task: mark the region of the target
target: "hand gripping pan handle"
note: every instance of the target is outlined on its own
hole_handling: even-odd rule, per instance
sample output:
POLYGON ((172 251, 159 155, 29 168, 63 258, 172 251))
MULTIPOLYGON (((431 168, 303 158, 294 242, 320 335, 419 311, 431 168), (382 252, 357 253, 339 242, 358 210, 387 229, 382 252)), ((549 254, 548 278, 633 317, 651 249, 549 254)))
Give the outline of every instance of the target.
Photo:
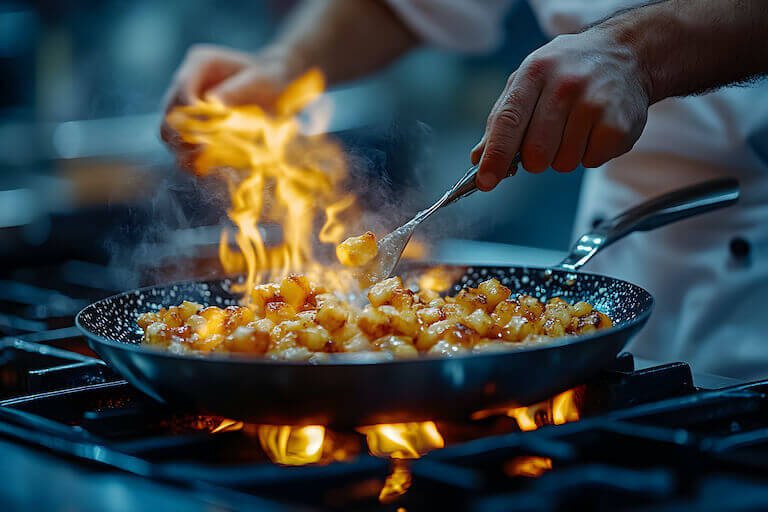
POLYGON ((635 231, 648 231, 690 217, 732 205, 738 200, 740 194, 738 180, 729 178, 709 181, 677 190, 649 200, 624 212, 613 218, 602 222, 591 231, 580 237, 564 260, 553 268, 560 270, 577 271, 601 250, 616 241, 635 231))

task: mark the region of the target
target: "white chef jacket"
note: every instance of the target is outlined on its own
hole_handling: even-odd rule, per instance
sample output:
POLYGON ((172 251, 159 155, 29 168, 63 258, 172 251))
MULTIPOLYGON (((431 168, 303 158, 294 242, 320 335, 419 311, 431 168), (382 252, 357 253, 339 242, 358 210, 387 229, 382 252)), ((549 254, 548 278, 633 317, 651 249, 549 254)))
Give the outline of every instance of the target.
MULTIPOLYGON (((575 234, 585 233, 596 220, 608 218, 650 196, 715 177, 734 176, 741 181, 742 198, 737 205, 649 232, 633 234, 597 255, 583 270, 624 278, 649 290, 656 299, 655 310, 648 324, 628 347, 637 356, 659 360, 681 360, 690 362, 697 371, 752 379, 768 375, 768 82, 747 87, 729 87, 703 95, 663 100, 650 108, 646 128, 632 151, 599 168, 586 171, 575 226, 575 234), (747 247, 748 254, 740 256, 731 246, 747 247)), ((429 43, 455 51, 478 53, 491 50, 500 40, 504 29, 504 14, 515 0, 387 0, 404 21, 429 43)), ((642 0, 528 0, 545 32, 551 35, 576 32, 618 10, 647 3, 642 0)))

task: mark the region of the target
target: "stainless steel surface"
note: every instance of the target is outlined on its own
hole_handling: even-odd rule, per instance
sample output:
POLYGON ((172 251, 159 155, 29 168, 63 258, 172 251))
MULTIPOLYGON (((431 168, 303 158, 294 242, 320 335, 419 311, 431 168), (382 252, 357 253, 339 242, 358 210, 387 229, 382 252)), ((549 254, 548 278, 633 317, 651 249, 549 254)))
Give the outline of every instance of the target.
MULTIPOLYGON (((377 245, 378 249, 377 256, 369 263, 360 270, 361 282, 369 285, 378 282, 391 276, 407 244, 418 226, 438 210, 472 194, 477 191, 476 180, 478 166, 474 165, 447 191, 430 207, 417 213, 413 218, 380 240, 377 245)), ((519 153, 513 158, 506 177, 514 176, 521 161, 519 153)))
POLYGON ((649 200, 597 225, 594 230, 581 236, 564 260, 553 268, 576 272, 601 250, 631 233, 637 231, 647 231, 680 220, 734 204, 739 198, 739 182, 735 179, 718 179, 680 189, 649 200))

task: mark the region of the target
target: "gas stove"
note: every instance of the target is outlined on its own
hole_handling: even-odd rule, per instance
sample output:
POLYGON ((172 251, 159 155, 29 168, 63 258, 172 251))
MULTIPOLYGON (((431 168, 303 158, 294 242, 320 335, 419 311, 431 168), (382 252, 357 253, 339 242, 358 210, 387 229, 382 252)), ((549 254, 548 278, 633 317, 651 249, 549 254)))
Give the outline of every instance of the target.
POLYGON ((570 411, 558 411, 564 402, 558 398, 520 410, 480 412, 465 422, 427 422, 432 441, 411 439, 410 451, 385 451, 373 444, 365 428, 347 431, 320 426, 300 427, 243 424, 233 419, 208 416, 159 404, 135 390, 94 355, 73 325, 73 315, 83 304, 117 291, 124 285, 105 267, 86 261, 68 261, 49 268, 15 269, 0 285, 0 433, 0 497, 14 509, 124 510, 130 508, 301 510, 573 510, 719 510, 768 509, 768 398, 768 381, 747 383, 693 373, 685 362, 651 363, 624 353, 605 371, 567 393, 570 411))

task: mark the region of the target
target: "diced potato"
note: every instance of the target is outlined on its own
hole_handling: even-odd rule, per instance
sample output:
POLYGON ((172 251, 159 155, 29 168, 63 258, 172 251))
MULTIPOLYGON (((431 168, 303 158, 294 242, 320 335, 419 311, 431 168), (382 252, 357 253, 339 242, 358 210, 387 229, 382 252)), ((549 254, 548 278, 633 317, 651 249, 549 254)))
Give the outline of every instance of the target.
POLYGON ((416 294, 404 287, 400 278, 391 278, 372 286, 369 292, 370 305, 361 310, 344 302, 321 286, 298 274, 291 274, 278 284, 270 283, 254 287, 250 294, 251 302, 245 306, 209 307, 186 301, 177 306, 146 313, 137 318, 137 323, 144 331, 143 343, 162 345, 174 353, 218 351, 258 353, 277 359, 326 362, 333 352, 360 352, 387 359, 413 357, 421 351, 450 357, 471 350, 486 351, 535 345, 557 336, 586 334, 612 326, 611 319, 584 301, 571 305, 561 298, 553 298, 545 304, 533 297, 521 295, 515 300, 509 298, 510 291, 493 278, 481 283, 477 289, 465 288, 454 296, 443 297, 427 292, 416 294))
POLYGON ((356 352, 369 351, 373 349, 373 347, 368 339, 365 335, 359 332, 342 342, 342 347, 344 352, 356 352))
POLYGON ((397 358, 409 358, 418 356, 418 352, 412 343, 411 338, 403 336, 388 335, 378 339, 373 342, 373 345, 381 350, 390 352, 397 358))
POLYGON ((476 289, 470 288, 463 288, 456 296, 456 303, 462 306, 470 312, 480 308, 485 309, 488 307, 488 300, 485 295, 479 293, 476 289))
POLYGON ((446 318, 445 314, 439 308, 435 307, 427 307, 422 309, 417 312, 417 317, 423 324, 430 325, 438 321, 443 320, 446 318))
POLYGON ((592 312, 593 308, 591 304, 581 301, 576 303, 572 306, 572 310, 573 316, 580 317, 584 316, 592 312))
POLYGON ((338 302, 332 301, 326 301, 317 311, 317 315, 316 319, 318 323, 330 331, 335 331, 341 328, 347 322, 348 314, 347 310, 341 306, 338 302))
POLYGON ((281 301, 275 301, 266 303, 265 312, 265 317, 274 322, 277 323, 295 318, 296 314, 295 308, 289 304, 281 301))
POLYGON ((386 279, 377 283, 371 287, 368 293, 368 298, 371 305, 375 307, 386 304, 389 304, 396 294, 404 291, 403 283, 398 276, 386 279))
POLYGON ((309 281, 305 275, 291 273, 282 280, 280 287, 280 294, 285 302, 297 309, 301 309, 305 302, 310 297, 311 287, 309 281))
POLYGON ((193 302, 187 301, 183 301, 179 308, 181 315, 182 319, 185 321, 191 316, 198 313, 204 307, 201 305, 193 302))
POLYGON ((219 348, 225 348, 230 351, 235 352, 251 353, 262 354, 266 351, 269 344, 269 337, 268 333, 258 331, 253 327, 248 327, 242 326, 236 328, 232 334, 227 337, 219 348))
POLYGON ((352 267, 361 266, 369 262, 375 257, 378 252, 375 235, 370 231, 358 236, 348 238, 336 247, 336 253, 339 260, 343 265, 352 267))
POLYGON ((430 355, 434 355, 448 358, 467 353, 468 349, 461 344, 453 343, 447 340, 440 340, 430 348, 427 352, 430 355))
POLYGON ((298 331, 297 332, 297 339, 299 343, 311 350, 316 351, 322 351, 330 341, 330 336, 327 330, 321 326, 315 326, 313 327, 305 327, 298 331))
POLYGON ((269 302, 280 300, 280 293, 278 285, 273 283, 269 283, 256 286, 254 288, 251 292, 251 297, 252 305, 257 314, 263 315, 265 311, 266 305, 269 302))
POLYGON ((487 302, 486 311, 490 312, 501 302, 509 298, 511 294, 511 290, 501 284, 498 280, 494 278, 483 282, 478 286, 477 291, 486 296, 487 302))
POLYGON ((517 301, 521 306, 525 314, 531 319, 538 318, 542 314, 544 309, 544 305, 537 299, 533 297, 526 295, 519 295, 517 301))
POLYGON ((378 338, 389 333, 389 317, 385 314, 374 307, 370 306, 366 306, 359 317, 357 323, 361 330, 373 338, 378 338))
POLYGON ((490 316, 482 309, 478 309, 464 319, 463 323, 475 331, 482 336, 486 336, 493 324, 490 316))
POLYGON ((520 342, 533 332, 534 327, 527 317, 521 316, 515 316, 510 318, 509 322, 501 329, 500 336, 503 340, 511 342, 520 342))
POLYGON ((448 319, 448 320, 439 321, 421 330, 417 338, 417 348, 422 351, 426 351, 432 347, 440 338, 442 334, 456 323, 455 320, 448 319))

